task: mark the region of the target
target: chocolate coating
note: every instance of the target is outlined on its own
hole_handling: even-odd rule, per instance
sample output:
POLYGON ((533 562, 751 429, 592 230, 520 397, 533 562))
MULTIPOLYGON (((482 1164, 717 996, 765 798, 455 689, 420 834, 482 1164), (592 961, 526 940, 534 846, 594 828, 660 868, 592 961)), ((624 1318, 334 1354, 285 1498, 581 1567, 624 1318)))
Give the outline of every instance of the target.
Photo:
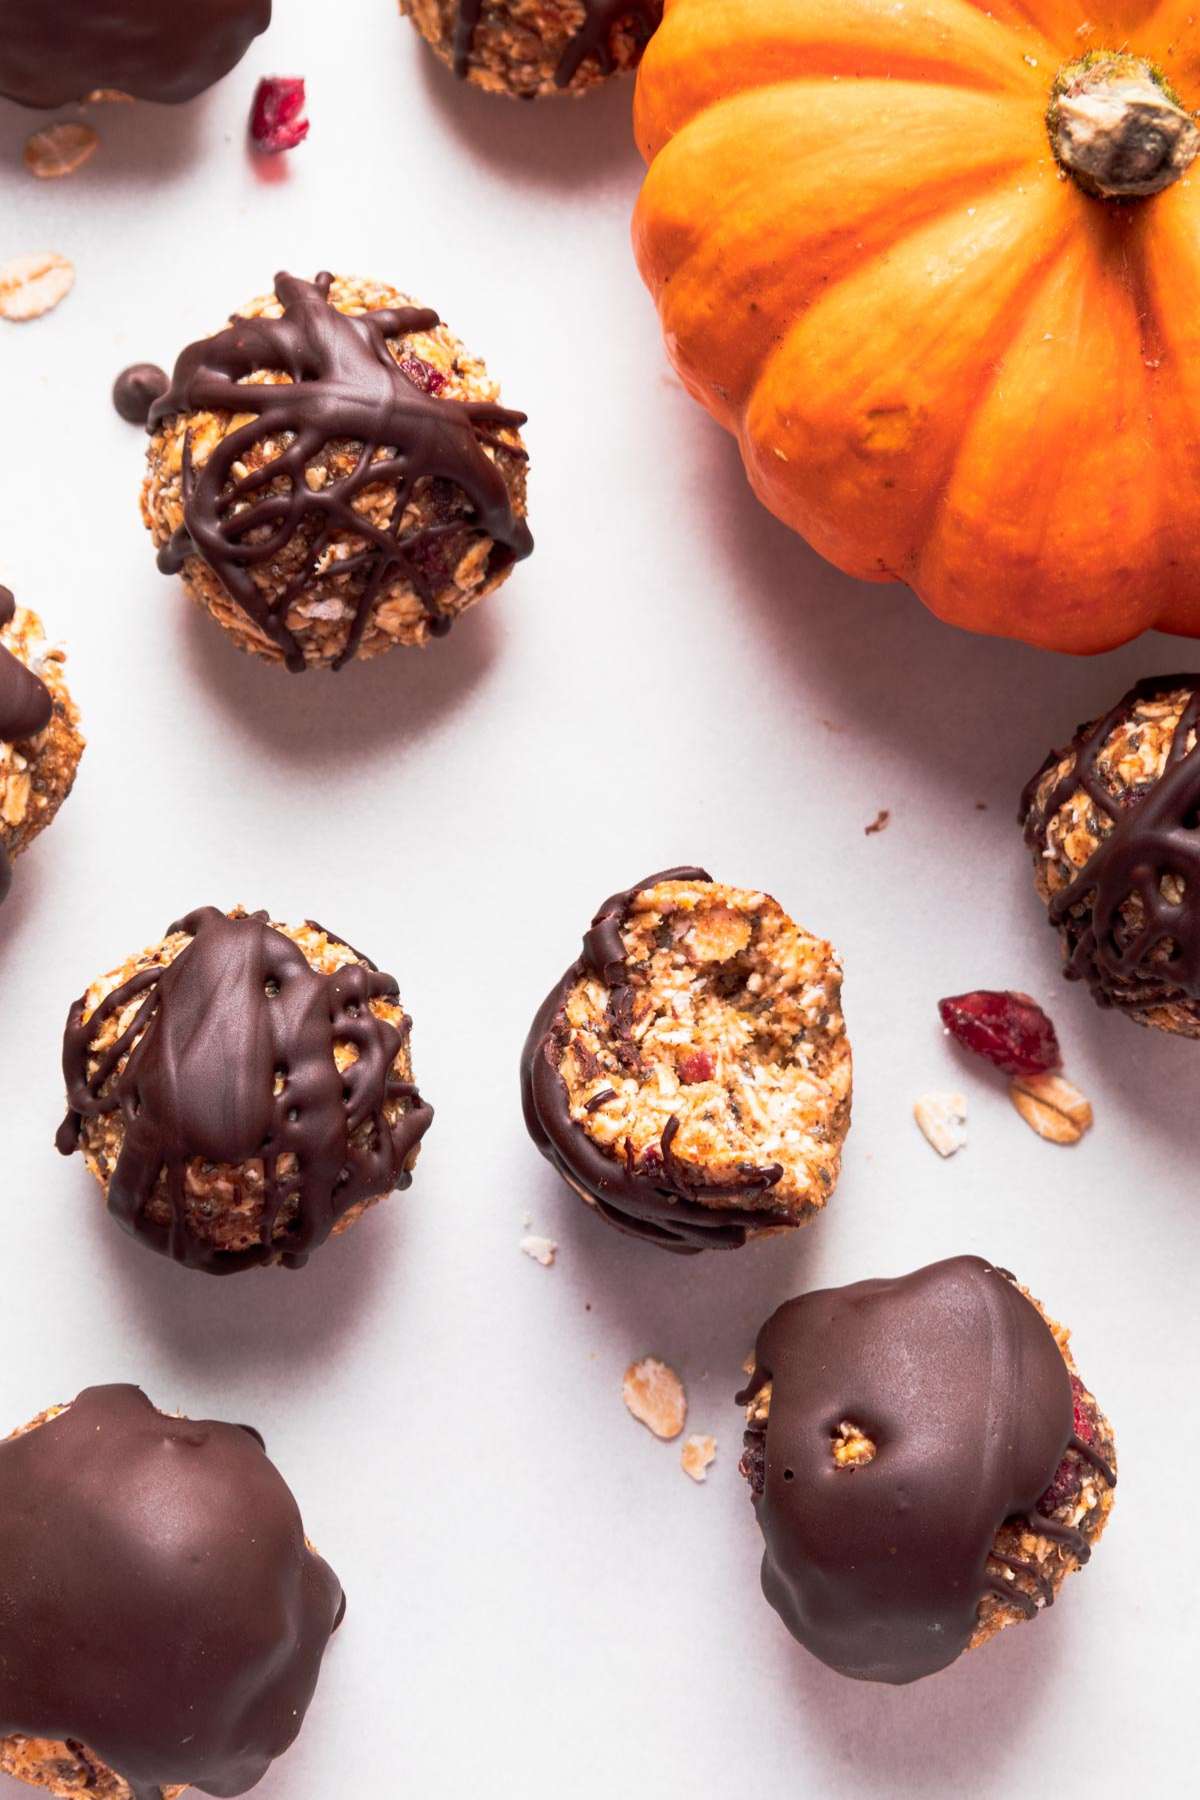
MULTIPOLYGON (((611 47, 612 34, 618 25, 627 21, 642 26, 647 42, 661 20, 662 0, 583 0, 586 16, 564 50, 554 74, 554 84, 561 89, 567 87, 587 58, 594 58, 605 75, 613 74, 616 66, 611 47)), ((454 40, 453 70, 458 79, 466 77, 484 0, 460 0, 454 40)))
MULTIPOLYGON (((697 1201, 686 1172, 670 1152, 673 1133, 669 1124, 662 1137, 662 1163, 653 1176, 642 1166, 626 1166, 595 1144, 570 1115, 567 1090, 553 1059, 564 1007, 575 983, 590 972, 603 981, 610 991, 608 1010, 616 1031, 627 1031, 632 1001, 621 931, 633 899, 644 890, 670 880, 711 881, 713 877, 698 867, 683 866, 657 873, 604 901, 583 941, 582 952, 539 1008, 524 1047, 521 1063, 522 1102, 527 1130, 540 1151, 572 1186, 583 1189, 607 1221, 624 1232, 679 1253, 696 1253, 705 1248, 741 1248, 751 1230, 778 1224, 778 1215, 746 1205, 722 1205, 719 1211, 697 1201)), ((705 1192, 749 1201, 781 1179, 778 1165, 747 1169, 736 1186, 706 1187, 705 1192)))
POLYGON ((190 99, 226 75, 244 55, 254 37, 266 29, 271 20, 271 0, 190 0, 175 6, 160 0, 0 0, 0 93, 32 107, 51 108, 87 98, 94 90, 111 89, 144 100, 175 103, 190 99))
MULTIPOLYGON (((0 742, 17 743, 38 733, 48 725, 53 713, 53 699, 47 686, 0 642, 0 742)), ((12 882, 12 859, 5 844, 0 838, 0 905, 7 898, 12 882)), ((9 624, 15 615, 15 600, 10 590, 0 585, 0 627, 9 624)))
POLYGON ((456 485, 473 505, 479 529, 492 539, 491 575, 532 552, 528 525, 516 516, 502 475, 481 447, 492 427, 518 427, 526 416, 492 403, 448 400, 424 392, 397 363, 387 341, 438 325, 436 313, 415 307, 385 308, 353 316, 340 312, 328 299, 333 277, 325 271, 313 283, 280 273, 274 285, 284 311, 281 317, 234 318, 224 331, 192 345, 178 357, 169 388, 152 406, 147 426, 152 433, 170 415, 209 409, 255 416, 220 441, 199 470, 185 453, 183 473, 184 524, 158 554, 159 567, 176 574, 189 556, 199 556, 215 571, 236 603, 279 649, 292 672, 304 670, 304 654, 285 621, 292 601, 311 580, 331 531, 340 530, 365 540, 366 549, 339 564, 339 574, 368 571, 346 646, 335 666, 351 660, 388 580, 401 574, 423 598, 433 631, 448 629, 419 558, 445 527, 431 526, 399 536, 406 500, 423 478, 442 478, 456 485), (277 604, 267 604, 249 571, 277 557, 307 520, 320 526, 302 566, 277 604), (364 451, 352 475, 313 492, 305 481, 306 464, 335 438, 361 443, 364 451), (395 527, 376 528, 353 504, 363 490, 385 482, 396 485, 395 527), (262 467, 237 477, 234 466, 261 439, 292 433, 290 443, 262 467), (286 384, 246 384, 242 379, 261 370, 281 370, 291 378, 286 384), (285 494, 272 491, 282 476, 289 483, 285 494))
POLYGON ((70 1009, 62 1057, 70 1109, 56 1140, 63 1155, 78 1148, 83 1119, 121 1110, 124 1144, 108 1185, 107 1209, 118 1222, 152 1248, 189 1266, 220 1275, 279 1259, 288 1268, 300 1268, 351 1207, 412 1182, 404 1163, 433 1119, 415 1086, 391 1073, 403 1034, 369 1010, 370 998, 397 998, 397 983, 371 966, 349 963, 330 976, 313 971, 296 944, 271 926, 263 913, 233 919, 211 906, 197 910, 168 929, 191 934, 191 941, 168 967, 150 966, 133 975, 85 1018, 86 994, 70 1009), (265 1182, 260 1242, 243 1250, 223 1249, 196 1236, 184 1204, 187 1166, 194 1158, 225 1166, 261 1159, 265 1182), (102 1024, 143 995, 133 1022, 89 1073, 89 1049, 102 1024), (335 1040, 354 1046, 358 1059, 340 1074, 334 1060, 335 1040), (404 1098, 411 1103, 394 1125, 385 1118, 384 1101, 404 1098), (164 1175, 169 1224, 150 1216, 164 1175), (140 1031, 123 1071, 114 1071, 140 1031))
POLYGON ((131 365, 122 371, 115 380, 112 391, 113 405, 120 417, 131 424, 146 425, 152 404, 166 392, 169 386, 169 378, 158 365, 143 362, 131 365))
POLYGON ((59 1416, 0 1445, 0 1733, 79 1741, 128 1782, 136 1800, 159 1800, 164 1786, 185 1783, 213 1796, 238 1796, 254 1786, 296 1737, 315 1688, 323 1653, 345 1607, 340 1584, 327 1564, 307 1548, 297 1503, 253 1432, 237 1425, 166 1417, 134 1386, 88 1388, 59 1416))
MULTIPOLYGON (((1005 1273, 974 1256, 936 1263, 907 1276, 809 1293, 780 1307, 758 1335, 755 1370, 743 1401, 772 1380, 766 1436, 765 1482, 754 1502, 765 1542, 762 1575, 763 1592, 797 1640, 829 1667, 853 1677, 902 1685, 947 1667, 968 1646, 989 1581, 986 1564, 997 1530, 1006 1520, 1034 1514, 1069 1445, 1098 1461, 1073 1435, 1073 1398, 1068 1368, 1044 1319, 1005 1273), (840 1468, 832 1453, 832 1440, 847 1419, 875 1442, 875 1458, 857 1469, 840 1468)), ((1072 1538, 1071 1549, 1084 1560, 1083 1537, 1036 1515, 1038 1532, 1072 1538)))
POLYGON ((1100 1005, 1135 1004, 1143 1008, 1182 997, 1200 1002, 1200 741, 1189 753, 1188 735, 1200 731, 1200 674, 1189 674, 1143 679, 1102 719, 1080 727, 1067 753, 1052 753, 1023 793, 1020 816, 1030 848, 1041 849, 1043 826, 1081 788, 1099 816, 1112 821, 1112 828, 1073 880, 1049 901, 1049 921, 1063 933, 1067 948, 1066 977, 1086 980, 1100 1005), (1097 765, 1106 741, 1129 719, 1138 703, 1183 690, 1192 690, 1173 737, 1165 770, 1150 787, 1113 792, 1097 765), (1066 754, 1070 765, 1039 808, 1035 805, 1041 780, 1066 754), (1165 877, 1174 877, 1184 886, 1181 900, 1173 901, 1164 890, 1165 877), (1132 929, 1127 908, 1135 900, 1141 919, 1132 929))

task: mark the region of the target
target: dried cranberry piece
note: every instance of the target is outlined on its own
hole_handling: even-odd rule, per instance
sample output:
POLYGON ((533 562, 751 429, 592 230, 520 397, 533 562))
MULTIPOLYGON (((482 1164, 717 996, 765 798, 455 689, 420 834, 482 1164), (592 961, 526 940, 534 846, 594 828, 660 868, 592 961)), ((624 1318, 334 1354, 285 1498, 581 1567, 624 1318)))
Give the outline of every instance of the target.
POLYGON ((1034 999, 1020 992, 981 990, 940 1000, 937 1007, 944 1026, 966 1049, 983 1057, 1010 1076, 1029 1076, 1048 1072, 1061 1067, 1061 1054, 1053 1024, 1034 999))
POLYGON ((680 1080, 685 1084, 696 1084, 712 1079, 715 1071, 714 1060, 710 1053, 702 1051, 685 1053, 678 1059, 677 1069, 680 1080))
POLYGON ((1093 1424, 1084 1399, 1085 1390, 1077 1375, 1070 1376, 1073 1398, 1073 1430, 1075 1435, 1084 1442, 1090 1444, 1094 1441, 1095 1433, 1093 1424))
POLYGON ((250 136, 256 150, 268 154, 277 154, 296 148, 309 134, 310 122, 303 116, 306 98, 305 78, 276 76, 261 79, 255 94, 250 121, 250 136))
POLYGON ((413 384, 429 395, 436 396, 446 386, 447 376, 423 360, 407 352, 396 360, 401 371, 413 384))

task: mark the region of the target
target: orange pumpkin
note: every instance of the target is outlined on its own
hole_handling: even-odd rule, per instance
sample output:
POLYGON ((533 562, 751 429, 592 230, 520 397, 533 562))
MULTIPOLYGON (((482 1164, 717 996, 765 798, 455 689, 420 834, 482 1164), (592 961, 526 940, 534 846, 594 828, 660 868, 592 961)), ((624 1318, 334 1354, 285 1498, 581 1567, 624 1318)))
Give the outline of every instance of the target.
POLYGON ((758 497, 833 562, 858 578, 906 581, 937 615, 964 626, 1077 653, 1108 649, 1151 627, 1200 636, 1200 162, 1187 174, 1200 140, 1187 108, 1200 105, 1200 4, 1195 0, 671 0, 638 77, 635 130, 649 169, 635 218, 635 252, 660 311, 669 352, 687 388, 737 439, 758 497))

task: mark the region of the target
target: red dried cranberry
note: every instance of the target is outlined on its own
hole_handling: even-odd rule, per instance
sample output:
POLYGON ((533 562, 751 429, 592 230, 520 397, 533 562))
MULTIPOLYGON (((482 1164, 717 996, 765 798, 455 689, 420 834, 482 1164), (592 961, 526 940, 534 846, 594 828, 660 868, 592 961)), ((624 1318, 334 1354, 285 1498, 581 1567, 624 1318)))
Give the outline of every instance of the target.
POLYGON ((965 1048, 981 1056, 1010 1076, 1030 1076, 1055 1070, 1061 1066, 1061 1055, 1053 1024, 1038 1004, 1029 996, 1018 992, 981 990, 940 1000, 937 1007, 944 1026, 965 1048))
POLYGON ((1085 1391, 1081 1382, 1077 1376, 1070 1376, 1073 1398, 1073 1430, 1076 1437, 1089 1444, 1093 1443, 1095 1436, 1095 1429, 1085 1401, 1085 1391))
POLYGON ((279 76, 260 79, 254 98, 250 122, 250 136, 256 150, 268 154, 278 154, 295 148, 307 137, 311 124, 304 116, 306 95, 304 78, 279 76))
POLYGON ((445 387, 447 378, 443 373, 418 357, 407 352, 398 359, 398 367, 411 382, 425 393, 435 396, 445 387))
POLYGON ((1037 1502, 1037 1509, 1044 1517, 1050 1517, 1061 1507, 1073 1502, 1079 1494, 1082 1484, 1082 1469, 1077 1457, 1069 1456, 1060 1463, 1051 1485, 1037 1502))
POLYGON ((680 1057, 677 1063, 677 1069, 680 1080, 685 1084, 694 1084, 712 1080, 715 1070, 714 1060, 710 1053, 701 1051, 688 1053, 680 1057))

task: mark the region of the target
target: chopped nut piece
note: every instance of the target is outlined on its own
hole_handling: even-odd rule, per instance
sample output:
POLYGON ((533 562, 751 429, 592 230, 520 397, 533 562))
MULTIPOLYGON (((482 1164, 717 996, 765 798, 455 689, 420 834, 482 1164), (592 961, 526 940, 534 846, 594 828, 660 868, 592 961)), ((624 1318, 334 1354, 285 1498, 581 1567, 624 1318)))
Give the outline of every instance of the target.
POLYGON ((1015 1108, 1028 1125, 1043 1139, 1058 1144, 1075 1144, 1093 1124, 1093 1109, 1085 1097, 1059 1073, 1016 1078, 1010 1085, 1010 1097, 1015 1108))
POLYGON ((646 1357, 628 1367, 623 1378, 623 1398, 631 1414, 658 1437, 667 1441, 677 1437, 683 1429, 687 1410, 686 1396, 680 1379, 673 1369, 656 1358, 646 1357))
POLYGON ((877 1449, 875 1442, 851 1422, 842 1421, 832 1441, 833 1458, 839 1467, 852 1469, 867 1464, 874 1459, 877 1449))
POLYGON ((692 1435, 685 1440, 681 1453, 681 1465, 684 1471, 694 1482, 704 1482, 708 1468, 716 1458, 716 1441, 714 1437, 703 1435, 692 1435))
POLYGON ((23 152, 23 160, 29 171, 38 179, 57 179, 71 174, 89 160, 99 145, 99 136, 90 126, 77 122, 60 122, 32 134, 26 141, 23 152))
POLYGON ((35 319, 58 305, 70 291, 74 283, 75 273, 73 265, 57 253, 48 252, 16 257, 0 267, 0 317, 18 322, 35 319))
POLYGON ((528 1256, 544 1267, 549 1267, 554 1264, 558 1247, 555 1241, 543 1236, 535 1235, 527 1235, 520 1240, 520 1249, 528 1256))
POLYGON ((967 1114, 965 1097, 957 1093, 929 1093, 918 1099, 914 1106, 914 1118, 927 1142, 945 1159, 966 1145, 967 1139, 965 1127, 967 1114))

